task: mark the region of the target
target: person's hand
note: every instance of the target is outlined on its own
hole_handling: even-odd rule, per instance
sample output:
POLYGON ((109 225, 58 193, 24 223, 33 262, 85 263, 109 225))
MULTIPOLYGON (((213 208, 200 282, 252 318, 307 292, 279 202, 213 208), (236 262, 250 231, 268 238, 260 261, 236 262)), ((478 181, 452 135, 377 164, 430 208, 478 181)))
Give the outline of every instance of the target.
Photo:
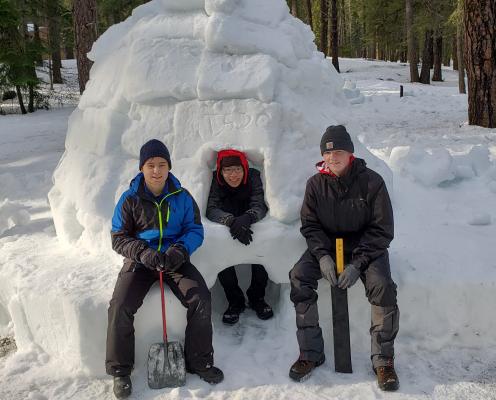
POLYGON ((247 214, 246 213, 238 217, 235 217, 230 227, 230 232, 233 237, 237 238, 241 235, 245 234, 245 231, 249 230, 249 229, 251 225, 251 217, 247 214))
POLYGON ((163 263, 162 265, 163 269, 170 271, 175 271, 181 267, 188 258, 188 253, 184 246, 177 243, 170 246, 165 253, 163 263))
POLYGON ((334 261, 330 255, 326 255, 322 257, 321 257, 319 261, 319 264, 322 276, 329 282, 332 287, 336 286, 337 284, 336 269, 336 265, 334 261))
POLYGON ((139 262, 147 268, 151 270, 160 270, 162 265, 163 258, 163 254, 149 247, 140 253, 139 258, 139 262))
POLYGON ((347 264, 343 272, 339 277, 338 282, 338 287, 342 289, 347 289, 351 287, 355 284, 358 279, 360 275, 360 270, 352 264, 347 264))
POLYGON ((241 234, 239 234, 235 236, 233 234, 233 239, 236 239, 245 245, 249 245, 253 240, 252 235, 253 233, 251 229, 247 228, 248 229, 242 229, 240 233, 241 234))

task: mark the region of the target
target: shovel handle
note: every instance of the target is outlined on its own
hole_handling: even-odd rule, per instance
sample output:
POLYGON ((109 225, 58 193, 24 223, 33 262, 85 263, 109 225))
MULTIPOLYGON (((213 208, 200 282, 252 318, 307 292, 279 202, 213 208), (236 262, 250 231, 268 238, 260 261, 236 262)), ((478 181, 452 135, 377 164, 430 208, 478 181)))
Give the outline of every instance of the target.
POLYGON ((337 238, 336 241, 336 260, 337 272, 338 276, 342 274, 344 270, 344 250, 343 239, 341 238, 337 238))
POLYGON ((166 345, 168 343, 167 336, 166 320, 165 299, 164 294, 163 275, 163 271, 160 271, 160 279, 161 299, 162 312, 163 332, 163 340, 166 345))

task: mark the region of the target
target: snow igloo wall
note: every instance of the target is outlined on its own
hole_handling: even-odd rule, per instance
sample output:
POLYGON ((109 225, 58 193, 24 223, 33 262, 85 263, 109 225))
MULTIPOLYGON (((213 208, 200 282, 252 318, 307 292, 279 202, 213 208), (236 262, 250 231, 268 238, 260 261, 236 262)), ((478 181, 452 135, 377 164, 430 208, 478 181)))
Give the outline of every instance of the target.
MULTIPOLYGON (((299 212, 307 178, 315 172, 315 162, 320 159, 319 142, 322 133, 328 125, 350 121, 348 103, 343 93, 343 82, 328 60, 316 49, 311 28, 291 16, 285 0, 154 0, 137 8, 127 20, 112 27, 99 38, 89 55, 94 62, 87 87, 77 108, 70 117, 65 152, 54 174, 54 185, 49 195, 57 236, 72 247, 83 248, 112 260, 115 268, 93 266, 77 272, 80 286, 60 292, 54 287, 47 296, 52 300, 38 301, 36 308, 51 312, 51 305, 62 295, 68 317, 55 337, 49 319, 40 320, 40 314, 18 319, 18 325, 37 326, 31 338, 50 355, 60 358, 71 352, 79 367, 96 374, 103 374, 107 303, 121 263, 120 258, 112 252, 109 231, 114 204, 138 171, 138 156, 141 145, 151 138, 163 139, 171 151, 172 171, 196 199, 203 215, 205 242, 193 255, 192 260, 202 273, 209 287, 213 287, 219 271, 231 265, 247 263, 262 263, 275 283, 287 283, 289 270, 307 247, 299 232, 299 212), (204 213, 217 151, 227 146, 246 151, 252 166, 261 169, 269 215, 254 226, 254 242, 247 247, 233 241, 225 227, 208 221, 204 213)), ((137 316, 136 360, 138 365, 160 331, 158 290, 152 290, 137 316)), ((172 295, 168 295, 171 337, 183 337, 186 313, 172 295)), ((384 165, 355 140, 357 152, 366 158, 369 165, 390 177, 384 165)), ((289 293, 281 292, 281 309, 289 310, 289 293)), ((292 312, 280 317, 294 329, 292 312)))
MULTIPOLYGON (((150 138, 162 139, 171 151, 172 171, 192 194, 204 212, 217 150, 232 147, 245 151, 252 165, 262 171, 270 216, 256 226, 255 243, 233 258, 229 256, 229 264, 253 261, 252 256, 270 258, 276 256, 280 265, 282 256, 271 251, 271 241, 284 237, 287 248, 284 273, 272 272, 273 279, 286 282, 288 266, 295 261, 305 246, 298 232, 299 211, 307 178, 315 172, 314 163, 319 160, 319 140, 326 126, 346 122, 348 107, 342 90, 343 81, 331 65, 316 48, 310 28, 290 15, 285 0, 154 0, 136 9, 126 21, 110 28, 95 44, 89 56, 95 61, 87 88, 69 122, 65 153, 54 175, 54 186, 49 195, 58 237, 65 241, 81 245, 92 251, 110 251, 110 221, 114 205, 137 171, 139 147, 150 138)), ((225 227, 212 225, 204 218, 206 237, 204 245, 195 255, 202 263, 225 267, 213 248, 241 248, 229 236, 225 227)), ((358 151, 365 151, 357 142, 358 151)))

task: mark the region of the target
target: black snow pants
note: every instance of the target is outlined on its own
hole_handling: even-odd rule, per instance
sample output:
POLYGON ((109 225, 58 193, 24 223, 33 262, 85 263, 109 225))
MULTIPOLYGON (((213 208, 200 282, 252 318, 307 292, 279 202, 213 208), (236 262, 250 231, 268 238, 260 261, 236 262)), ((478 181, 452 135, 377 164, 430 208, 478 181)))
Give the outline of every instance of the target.
MULTIPOLYGON (((366 295, 371 306, 371 358, 374 368, 386 365, 387 359, 394 358, 394 341, 399 329, 399 310, 397 304, 397 298, 396 285, 391 277, 387 250, 383 255, 372 261, 360 277, 365 287, 366 295)), ((290 297, 295 306, 297 331, 297 338, 299 345, 301 359, 316 361, 320 359, 324 351, 324 344, 321 329, 319 325, 319 318, 317 304, 317 292, 318 280, 322 278, 318 260, 307 250, 289 273, 291 288, 290 297)))
MULTIPOLYGON (((109 375, 116 376, 122 376, 129 375, 133 369, 135 352, 134 321, 134 315, 142 304, 144 299, 150 288, 159 278, 158 272, 148 270, 142 265, 133 263, 124 266, 119 274, 108 311, 108 321, 106 359, 106 370, 109 375)), ((208 364, 213 364, 212 330, 211 317, 211 295, 200 272, 190 262, 186 262, 175 272, 164 273, 164 281, 187 310, 187 324, 185 334, 185 344, 184 348, 187 367, 191 369, 203 369, 208 364)))
MULTIPOLYGON (((225 269, 218 274, 219 280, 225 292, 229 304, 238 305, 245 305, 245 298, 243 292, 239 286, 236 273, 235 268, 232 266, 225 269)), ((258 264, 251 264, 251 284, 247 291, 247 296, 250 303, 252 303, 264 298, 268 279, 268 275, 264 267, 258 264)))

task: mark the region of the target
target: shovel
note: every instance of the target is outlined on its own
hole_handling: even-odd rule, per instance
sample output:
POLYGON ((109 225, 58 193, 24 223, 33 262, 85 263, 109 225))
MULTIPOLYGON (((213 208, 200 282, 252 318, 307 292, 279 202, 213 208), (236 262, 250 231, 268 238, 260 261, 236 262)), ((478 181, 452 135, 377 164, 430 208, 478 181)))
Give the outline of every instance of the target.
MULTIPOLYGON (((352 373, 349 321, 348 301, 347 290, 336 287, 331 287, 332 307, 333 333, 334 348, 335 368, 335 372, 346 373, 352 373)), ((344 248, 343 239, 337 237, 336 242, 336 256, 337 276, 343 273, 344 267, 344 248)))
POLYGON ((148 384, 151 389, 159 389, 169 387, 177 387, 184 386, 186 381, 186 375, 185 362, 183 348, 180 342, 168 342, 167 337, 164 293, 163 280, 163 273, 161 270, 160 275, 161 303, 162 307, 163 337, 163 342, 152 344, 149 350, 148 359, 148 384))

